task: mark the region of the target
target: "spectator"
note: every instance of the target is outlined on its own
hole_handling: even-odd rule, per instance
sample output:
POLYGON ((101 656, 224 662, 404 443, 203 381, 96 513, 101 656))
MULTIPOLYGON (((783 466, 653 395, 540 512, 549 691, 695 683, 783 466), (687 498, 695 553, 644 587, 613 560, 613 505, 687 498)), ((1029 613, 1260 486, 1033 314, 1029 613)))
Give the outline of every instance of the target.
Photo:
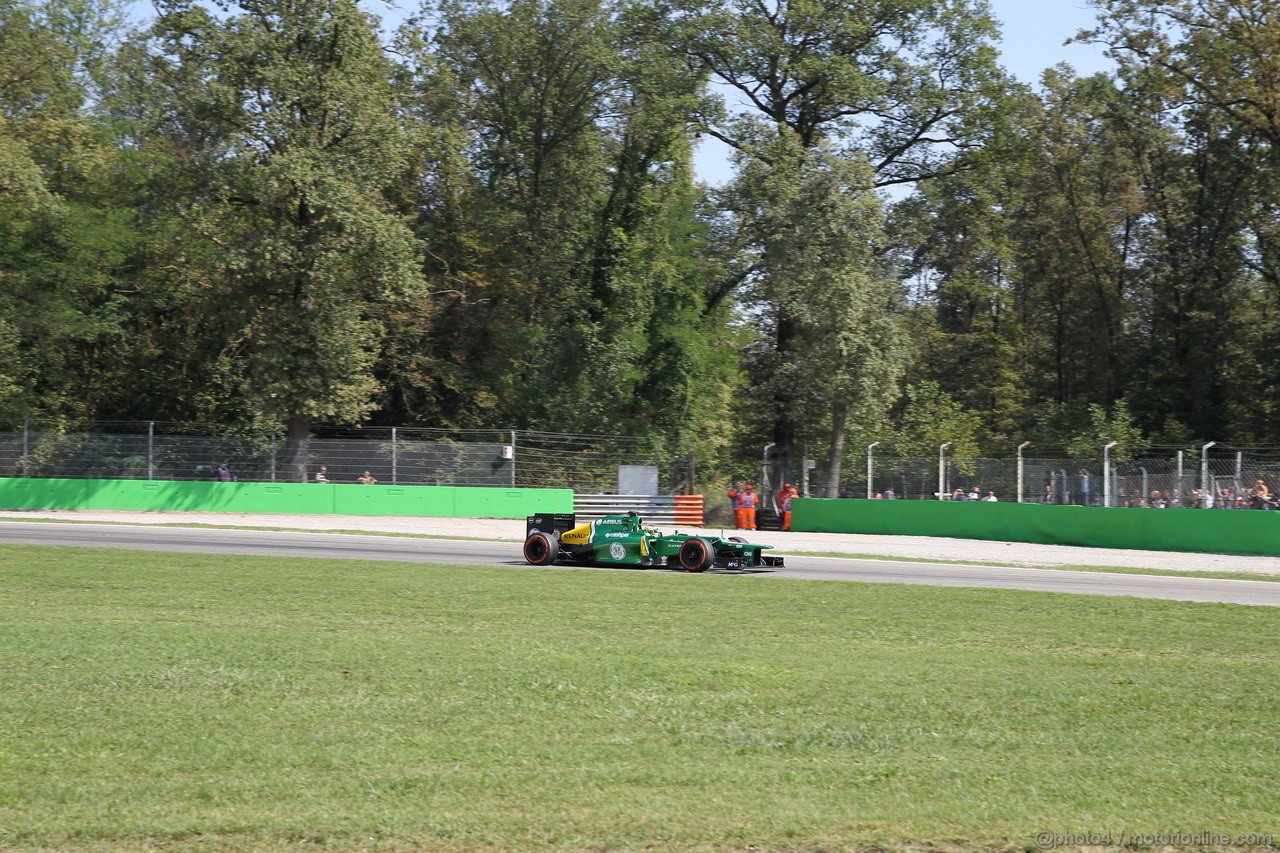
POLYGON ((230 482, 235 479, 234 475, 225 460, 216 467, 216 479, 221 482, 230 482))
POLYGON ((317 483, 328 484, 330 481, 327 475, 327 466, 321 465, 314 477, 314 481, 317 483))
POLYGON ((997 502, 998 500, 994 492, 995 491, 988 490, 986 496, 982 498, 982 502, 997 502))
POLYGON ((888 500, 892 500, 896 499, 895 493, 892 487, 888 487, 884 492, 884 499, 888 500))
POLYGON ((1079 469, 1077 474, 1081 499, 1084 506, 1090 505, 1089 475, 1084 469, 1079 469))
POLYGON ((1276 509, 1276 502, 1267 485, 1261 478, 1255 481, 1254 491, 1258 508, 1265 509, 1276 509))
POLYGON ((1053 488, 1052 484, 1046 484, 1044 490, 1041 502, 1044 504, 1054 504, 1054 499, 1053 488))
POLYGON ((365 472, 357 478, 358 482, 363 485, 374 485, 379 481, 368 471, 365 472))
POLYGON ((1154 490, 1151 492, 1149 506, 1153 508, 1166 508, 1166 503, 1159 490, 1154 490))
POLYGON ((967 499, 970 501, 980 501, 982 498, 980 489, 977 485, 972 486, 967 499))

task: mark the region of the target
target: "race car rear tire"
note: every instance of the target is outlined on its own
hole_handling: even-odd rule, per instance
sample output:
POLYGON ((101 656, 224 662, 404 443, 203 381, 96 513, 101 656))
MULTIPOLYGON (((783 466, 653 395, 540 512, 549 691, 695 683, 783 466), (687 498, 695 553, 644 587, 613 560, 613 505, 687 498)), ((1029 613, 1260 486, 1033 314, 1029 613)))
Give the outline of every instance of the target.
POLYGON ((548 565, 554 562, 559 552, 559 540, 547 533, 536 531, 526 539, 524 546, 524 556, 527 562, 534 565, 548 565))
POLYGON ((678 554, 678 560, 682 569, 691 572, 702 572, 711 567, 714 560, 714 552, 710 544, 707 540, 699 538, 690 538, 681 545, 678 554))

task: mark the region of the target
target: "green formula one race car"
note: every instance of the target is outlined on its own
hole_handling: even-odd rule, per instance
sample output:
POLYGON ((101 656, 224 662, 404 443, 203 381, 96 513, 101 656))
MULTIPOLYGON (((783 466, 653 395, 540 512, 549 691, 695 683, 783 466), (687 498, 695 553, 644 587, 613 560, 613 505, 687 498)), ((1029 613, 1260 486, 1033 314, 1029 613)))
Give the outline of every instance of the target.
POLYGON ((677 533, 667 534, 645 525, 635 513, 619 516, 608 516, 579 525, 573 514, 543 513, 527 517, 527 531, 523 554, 528 563, 535 565, 568 564, 600 566, 666 567, 701 573, 712 568, 743 570, 760 567, 782 567, 784 558, 762 555, 762 551, 773 546, 749 543, 738 537, 723 538, 711 536, 677 533))

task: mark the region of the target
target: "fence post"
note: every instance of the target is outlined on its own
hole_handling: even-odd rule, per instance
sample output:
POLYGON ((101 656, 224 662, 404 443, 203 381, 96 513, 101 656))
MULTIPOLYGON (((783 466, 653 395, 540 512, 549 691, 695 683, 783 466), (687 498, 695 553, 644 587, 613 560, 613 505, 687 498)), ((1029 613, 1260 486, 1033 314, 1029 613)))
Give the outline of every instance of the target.
POLYGON ((516 488, 517 479, 516 466, 516 458, 517 454, 516 449, 516 445, 517 434, 516 430, 511 430, 511 437, 512 456, 511 463, 511 488, 516 488))
POLYGON ((1104 484, 1103 507, 1111 507, 1111 477, 1110 454, 1111 449, 1119 443, 1113 441, 1104 446, 1103 461, 1104 461, 1103 472, 1104 484))
POLYGON ((939 447, 938 462, 938 500, 946 500, 945 453, 945 449, 952 444, 948 442, 943 444, 939 447))
POLYGON ((392 474, 391 480, 393 485, 398 484, 398 453, 397 430, 396 426, 391 428, 392 474))
POLYGON ((808 464, 810 460, 809 451, 809 445, 806 443, 801 462, 802 497, 810 497, 810 490, 811 486, 810 479, 810 468, 808 464))
MULTIPOLYGON (((1176 457, 1176 472, 1177 480, 1175 500, 1176 500, 1176 506, 1183 506, 1183 495, 1185 491, 1184 484, 1184 451, 1178 450, 1176 457)), ((1144 499, 1148 496, 1144 495, 1144 499)))
POLYGON ((769 488, 769 476, 768 472, 769 458, 769 451, 777 445, 772 441, 764 446, 762 453, 762 465, 760 483, 760 490, 759 494, 767 495, 769 488))
POLYGON ((867 446, 867 481, 866 496, 868 500, 873 499, 873 477, 874 473, 873 458, 873 448, 877 446, 880 442, 873 442, 867 446))
POLYGON ((1031 441, 1025 441, 1017 447, 1017 468, 1016 472, 1017 488, 1016 503, 1023 503, 1024 487, 1024 469, 1023 452, 1024 448, 1030 445, 1031 441))
POLYGON ((1217 444, 1214 440, 1203 445, 1201 449, 1201 482, 1202 508, 1205 504, 1205 497, 1209 494, 1208 489, 1209 466, 1208 449, 1217 444))
POLYGON ((276 482, 277 475, 276 466, 276 436, 274 433, 271 437, 270 447, 271 445, 270 464, 270 468, 271 482, 276 482))
POLYGON ((28 471, 29 445, 29 418, 24 418, 23 433, 22 475, 24 478, 29 476, 28 471))
POLYGON ((147 480, 154 480, 153 447, 154 449, 154 422, 148 421, 148 428, 147 463, 147 480))

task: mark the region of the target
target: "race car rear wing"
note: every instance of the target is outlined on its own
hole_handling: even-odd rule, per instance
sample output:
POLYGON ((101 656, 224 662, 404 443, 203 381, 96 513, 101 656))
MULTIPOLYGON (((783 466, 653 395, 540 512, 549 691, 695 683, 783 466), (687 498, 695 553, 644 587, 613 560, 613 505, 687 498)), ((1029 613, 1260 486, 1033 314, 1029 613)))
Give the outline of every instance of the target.
POLYGON ((577 526, 574 513, 539 513, 527 517, 526 539, 535 532, 549 533, 554 535, 566 532, 577 526))

